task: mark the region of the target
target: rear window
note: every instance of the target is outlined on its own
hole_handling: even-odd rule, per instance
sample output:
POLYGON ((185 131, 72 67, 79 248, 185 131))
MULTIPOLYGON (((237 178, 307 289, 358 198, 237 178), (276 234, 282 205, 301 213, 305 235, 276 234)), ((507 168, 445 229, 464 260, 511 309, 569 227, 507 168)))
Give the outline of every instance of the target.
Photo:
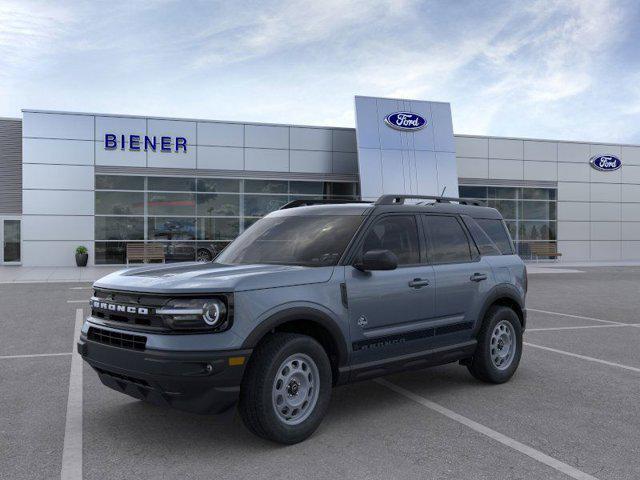
POLYGON ((507 230, 502 220, 498 219, 479 219, 474 219, 477 223, 494 243, 503 255, 509 255, 514 253, 512 243, 507 230))

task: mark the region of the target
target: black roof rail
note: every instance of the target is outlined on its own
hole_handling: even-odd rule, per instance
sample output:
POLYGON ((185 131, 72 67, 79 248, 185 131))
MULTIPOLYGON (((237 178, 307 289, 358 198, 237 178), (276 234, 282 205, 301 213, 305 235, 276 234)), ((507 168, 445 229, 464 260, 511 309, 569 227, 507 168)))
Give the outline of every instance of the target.
POLYGON ((370 204, 373 202, 364 201, 360 200, 338 199, 298 199, 290 201, 281 207, 280 206, 280 210, 294 208, 304 206, 320 205, 329 204, 342 204, 355 203, 370 204))
POLYGON ((431 196, 404 194, 387 194, 379 197, 375 204, 376 205, 385 205, 404 204, 405 199, 433 200, 437 203, 447 203, 456 202, 463 205, 467 205, 484 206, 479 201, 453 197, 431 196))

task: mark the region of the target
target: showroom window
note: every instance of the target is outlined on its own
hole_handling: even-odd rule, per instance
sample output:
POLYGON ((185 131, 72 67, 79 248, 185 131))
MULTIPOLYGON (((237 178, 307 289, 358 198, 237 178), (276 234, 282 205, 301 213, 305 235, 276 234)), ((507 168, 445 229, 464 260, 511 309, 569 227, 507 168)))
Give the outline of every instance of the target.
POLYGON ((95 181, 95 264, 122 264, 127 262, 126 252, 128 243, 155 243, 163 245, 166 262, 178 261, 211 260, 231 241, 260 218, 294 199, 318 199, 327 198, 358 199, 358 183, 250 179, 107 175, 97 175, 95 181))
POLYGON ((459 188, 460 197, 479 200, 490 207, 496 208, 503 216, 516 246, 517 252, 522 258, 529 259, 534 257, 531 246, 537 243, 550 243, 555 244, 557 240, 557 220, 556 216, 557 206, 557 189, 553 188, 509 187, 485 186, 461 186, 459 188))

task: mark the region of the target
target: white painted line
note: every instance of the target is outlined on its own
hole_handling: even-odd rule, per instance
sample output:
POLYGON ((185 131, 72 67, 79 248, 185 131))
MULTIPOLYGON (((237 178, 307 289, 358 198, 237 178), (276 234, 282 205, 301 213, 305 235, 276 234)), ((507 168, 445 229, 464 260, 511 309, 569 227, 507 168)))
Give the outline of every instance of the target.
POLYGON ((67 300, 67 303, 70 304, 86 303, 87 305, 89 304, 89 300, 67 300))
POLYGON ((64 352, 62 353, 53 353, 35 354, 13 355, 0 356, 0 359, 12 359, 31 358, 39 357, 62 356, 67 356, 73 354, 70 352, 64 352))
POLYGON ((90 287, 69 287, 70 290, 91 290, 94 288, 89 286, 90 287))
POLYGON ((68 399, 67 403, 66 420, 62 459, 61 480, 82 480, 83 418, 83 394, 82 359, 79 354, 75 351, 77 342, 83 322, 83 312, 81 308, 76 310, 73 350, 70 373, 68 399))
POLYGON ((590 317, 576 315, 550 311, 528 308, 527 307, 527 311, 537 312, 542 313, 562 316, 579 319, 588 320, 605 323, 609 324, 622 325, 626 324, 622 322, 617 322, 613 321, 590 317))
POLYGON ((522 343, 527 346, 544 350, 577 358, 588 361, 602 364, 640 373, 640 368, 630 366, 608 361, 569 352, 526 342, 522 343))
POLYGON ((525 333, 531 332, 548 331, 573 330, 585 329, 604 328, 634 327, 640 326, 640 324, 618 324, 614 325, 607 324, 603 325, 591 325, 585 326, 563 327, 558 327, 538 328, 526 329, 525 333))
POLYGON ((597 478, 579 470, 557 459, 543 453, 533 448, 459 414, 425 398, 390 382, 384 379, 377 379, 376 382, 415 402, 441 414, 473 430, 525 455, 558 471, 572 478, 579 480, 597 480, 597 478))

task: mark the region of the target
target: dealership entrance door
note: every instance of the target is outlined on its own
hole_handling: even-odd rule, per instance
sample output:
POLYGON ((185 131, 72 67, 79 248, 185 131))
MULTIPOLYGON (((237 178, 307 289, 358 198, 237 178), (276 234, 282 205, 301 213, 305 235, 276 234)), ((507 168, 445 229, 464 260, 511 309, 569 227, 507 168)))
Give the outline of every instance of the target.
POLYGON ((21 260, 21 224, 20 217, 4 217, 0 216, 0 263, 9 265, 14 264, 20 264, 21 260))

